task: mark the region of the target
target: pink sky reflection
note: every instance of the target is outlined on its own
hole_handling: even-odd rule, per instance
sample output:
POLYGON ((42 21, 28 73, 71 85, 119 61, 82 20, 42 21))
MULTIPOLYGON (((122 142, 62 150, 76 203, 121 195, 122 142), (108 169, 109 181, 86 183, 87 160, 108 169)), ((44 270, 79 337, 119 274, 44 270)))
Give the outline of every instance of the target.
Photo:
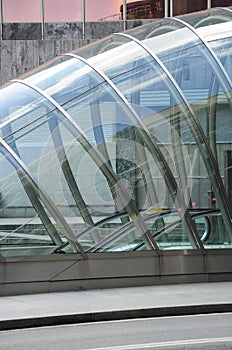
MULTIPOLYGON (((41 0, 3 0, 3 22, 41 22, 41 0)), ((52 22, 81 21, 81 0, 44 0, 44 6, 45 22, 52 22)), ((115 14, 119 14, 120 5, 122 4, 123 0, 86 0, 86 21, 95 21, 101 18, 110 16, 115 14)), ((128 0, 127 3, 131 2, 133 1, 128 0)))

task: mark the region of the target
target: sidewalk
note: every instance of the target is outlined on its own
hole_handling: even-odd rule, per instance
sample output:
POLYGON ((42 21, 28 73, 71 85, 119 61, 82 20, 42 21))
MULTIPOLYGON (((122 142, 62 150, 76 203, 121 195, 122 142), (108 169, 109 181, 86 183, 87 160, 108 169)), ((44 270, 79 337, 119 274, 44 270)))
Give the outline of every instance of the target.
POLYGON ((50 293, 4 297, 0 297, 0 330, 31 327, 99 321, 132 318, 149 317, 191 314, 202 313, 225 312, 232 312, 232 282, 218 282, 216 283, 205 283, 162 285, 139 287, 104 289, 70 292, 50 293))

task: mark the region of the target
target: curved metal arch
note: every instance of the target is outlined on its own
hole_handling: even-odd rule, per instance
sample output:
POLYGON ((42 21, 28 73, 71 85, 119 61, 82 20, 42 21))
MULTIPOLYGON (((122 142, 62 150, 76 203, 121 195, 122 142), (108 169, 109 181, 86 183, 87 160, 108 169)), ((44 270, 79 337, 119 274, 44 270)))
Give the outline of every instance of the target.
POLYGON ((195 23, 194 28, 201 28, 197 25, 199 25, 207 23, 207 20, 212 20, 214 21, 218 19, 218 20, 222 20, 221 23, 223 22, 227 22, 229 21, 227 17, 227 21, 224 17, 223 19, 223 13, 218 12, 223 10, 226 14, 226 12, 230 12, 231 11, 226 11, 227 9, 223 7, 219 7, 215 8, 211 8, 211 11, 208 11, 214 14, 211 16, 206 17, 202 19, 197 23, 195 23))
MULTIPOLYGON (((204 25, 206 25, 208 20, 209 23, 211 19, 211 24, 210 22, 211 26, 212 24, 223 23, 218 21, 217 23, 217 20, 219 20, 223 17, 221 16, 214 16, 212 17, 208 17, 204 18, 197 23, 195 24, 193 28, 197 29, 202 27, 202 23, 204 25), (213 21, 216 23, 212 23, 213 21)), ((229 20, 227 21, 222 21, 225 22, 229 22, 229 20)))
POLYGON ((61 215, 55 205, 41 187, 39 187, 36 181, 33 177, 29 170, 23 162, 4 140, 0 136, 0 144, 5 150, 9 156, 9 160, 13 166, 21 170, 24 176, 29 179, 35 188, 41 199, 41 200, 56 221, 58 225, 65 235, 69 240, 72 246, 78 249, 82 257, 84 260, 87 256, 80 245, 75 241, 75 237, 72 231, 66 221, 61 215))
MULTIPOLYGON (((215 72, 215 76, 223 87, 226 96, 231 109, 232 111, 232 101, 231 94, 228 94, 227 87, 224 82, 226 81, 232 91, 232 82, 224 67, 222 63, 208 43, 197 31, 197 28, 194 27, 183 21, 184 20, 174 18, 174 22, 175 21, 184 25, 195 34, 200 41, 201 41, 216 64, 216 68, 213 64, 213 71, 215 72), (225 81, 223 79, 218 71, 218 67, 224 77, 225 77, 225 81)), ((215 157, 217 160, 216 137, 216 112, 213 101, 218 97, 211 97, 216 95, 212 93, 210 96, 209 107, 208 130, 209 135, 215 135, 209 139, 210 145, 212 148, 215 157)), ((216 82, 216 78, 212 83, 211 90, 219 88, 219 86, 216 82)), ((212 63, 211 59, 210 61, 211 65, 212 63)))
POLYGON ((221 7, 222 9, 232 13, 232 9, 231 8, 221 7))
MULTIPOLYGON (((188 209, 184 199, 178 188, 177 184, 168 164, 165 159, 154 139, 151 137, 150 133, 143 124, 137 113, 132 106, 125 97, 115 85, 107 76, 104 72, 101 71, 91 64, 85 59, 74 54, 66 54, 72 57, 75 57, 85 63, 101 76, 111 87, 122 101, 123 101, 138 123, 139 125, 145 133, 145 137, 140 133, 141 138, 146 142, 147 147, 151 152, 152 155, 156 157, 156 161, 157 159, 159 165, 161 161, 162 166, 161 171, 163 174, 164 179, 170 191, 170 195, 177 194, 173 199, 178 201, 178 206, 182 208, 184 213, 184 218, 190 241, 195 248, 199 248, 204 252, 204 247, 198 235, 196 228, 188 211, 188 209), (149 140, 149 143, 146 141, 149 140)), ((131 39, 131 37, 126 35, 125 36, 131 39)))
MULTIPOLYGON (((197 29, 196 29, 187 23, 182 20, 178 18, 173 18, 173 20, 178 22, 181 23, 195 34, 204 45, 212 57, 214 62, 217 64, 217 68, 219 68, 219 69, 224 76, 231 89, 232 89, 232 82, 220 60, 215 53, 208 44, 208 43, 197 31, 197 29)), ((221 75, 218 75, 217 70, 215 70, 215 73, 218 77, 220 81, 226 92, 226 87, 223 80, 221 80, 221 75)), ((231 102, 231 107, 232 105, 232 100, 231 102)), ((230 98, 227 99, 230 101, 230 98)))
POLYGON ((157 29, 152 30, 150 34, 146 37, 146 39, 154 37, 154 35, 155 31, 157 35, 156 36, 167 33, 163 31, 165 30, 165 28, 169 29, 168 32, 171 32, 176 30, 176 28, 175 28, 171 25, 165 25, 161 26, 156 28, 157 29))
POLYGON ((111 188, 116 189, 114 188, 119 188, 118 199, 126 212, 127 211, 132 220, 134 220, 137 227, 140 233, 145 234, 146 240, 146 244, 156 251, 158 255, 161 255, 160 249, 156 243, 144 222, 132 199, 121 182, 119 180, 117 176, 107 161, 98 150, 93 147, 86 137, 84 131, 80 127, 64 109, 50 96, 39 88, 35 86, 24 81, 17 79, 12 80, 19 83, 20 83, 32 89, 49 101, 51 104, 59 110, 67 123, 67 127, 70 132, 76 137, 81 145, 90 156, 97 165, 102 172, 106 178, 111 188))
POLYGON ((130 38, 143 48, 144 50, 148 52, 159 65, 162 70, 166 75, 171 84, 183 102, 189 113, 192 117, 194 123, 190 123, 184 112, 183 114, 191 131, 200 151, 207 170, 210 175, 211 180, 215 193, 217 199, 221 209, 223 218, 230 237, 232 240, 232 210, 231 206, 230 201, 226 193, 224 185, 221 178, 217 163, 213 154, 208 144, 208 142, 203 130, 186 98, 184 94, 175 80, 171 74, 159 58, 148 48, 143 43, 136 39, 125 33, 120 33, 116 35, 126 36, 130 38))

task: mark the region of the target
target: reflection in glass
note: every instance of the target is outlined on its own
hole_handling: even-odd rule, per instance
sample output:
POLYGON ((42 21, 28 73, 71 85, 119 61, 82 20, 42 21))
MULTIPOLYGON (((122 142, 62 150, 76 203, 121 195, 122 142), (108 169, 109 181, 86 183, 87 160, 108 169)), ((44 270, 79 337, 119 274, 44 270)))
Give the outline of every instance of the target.
POLYGON ((63 241, 53 240, 52 234, 57 231, 52 229, 52 224, 40 200, 38 193, 31 182, 29 178, 26 178, 22 171, 16 168, 7 160, 9 156, 1 146, 0 163, 1 170, 0 185, 0 254, 4 256, 27 255, 50 254, 55 248, 58 245, 63 241), (46 225, 51 225, 48 231, 46 225))
POLYGON ((219 40, 209 42, 210 46, 214 51, 218 57, 225 68, 225 69, 231 80, 232 80, 232 38, 227 38, 219 40))

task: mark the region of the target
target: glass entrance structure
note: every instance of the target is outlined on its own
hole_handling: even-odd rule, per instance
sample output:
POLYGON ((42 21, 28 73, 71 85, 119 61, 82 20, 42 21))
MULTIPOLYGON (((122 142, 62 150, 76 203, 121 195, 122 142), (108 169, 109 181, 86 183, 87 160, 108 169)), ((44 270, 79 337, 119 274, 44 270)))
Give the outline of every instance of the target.
POLYGON ((174 251, 176 255, 196 253, 202 257, 207 256, 207 251, 228 251, 229 256, 232 248, 232 69, 232 8, 219 8, 174 18, 167 18, 111 36, 56 59, 3 87, 0 91, 0 193, 0 253, 3 260, 10 257, 49 256, 51 260, 58 252, 74 256, 81 260, 93 260, 95 254, 106 254, 116 257, 117 253, 140 254, 151 252, 157 258, 174 251))

